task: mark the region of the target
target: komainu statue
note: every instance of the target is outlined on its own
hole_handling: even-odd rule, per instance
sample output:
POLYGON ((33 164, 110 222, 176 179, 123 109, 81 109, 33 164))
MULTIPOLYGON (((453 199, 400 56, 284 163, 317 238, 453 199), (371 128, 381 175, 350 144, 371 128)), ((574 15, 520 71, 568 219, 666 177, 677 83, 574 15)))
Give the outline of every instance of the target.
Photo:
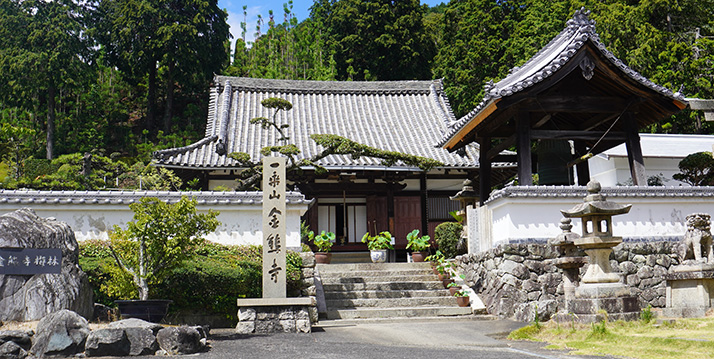
POLYGON ((710 215, 703 213, 694 213, 686 216, 686 222, 687 230, 684 236, 683 240, 687 248, 686 259, 690 259, 693 257, 695 261, 714 263, 714 254, 712 248, 712 235, 710 231, 710 215))

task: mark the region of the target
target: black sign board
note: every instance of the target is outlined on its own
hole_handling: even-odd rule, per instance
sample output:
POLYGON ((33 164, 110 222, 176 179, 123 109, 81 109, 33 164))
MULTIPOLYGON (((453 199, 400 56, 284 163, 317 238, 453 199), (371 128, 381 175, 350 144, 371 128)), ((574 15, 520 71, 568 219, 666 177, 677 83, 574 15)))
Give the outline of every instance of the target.
POLYGON ((0 275, 28 275, 52 273, 61 273, 62 255, 61 249, 46 249, 24 248, 0 248, 0 275))

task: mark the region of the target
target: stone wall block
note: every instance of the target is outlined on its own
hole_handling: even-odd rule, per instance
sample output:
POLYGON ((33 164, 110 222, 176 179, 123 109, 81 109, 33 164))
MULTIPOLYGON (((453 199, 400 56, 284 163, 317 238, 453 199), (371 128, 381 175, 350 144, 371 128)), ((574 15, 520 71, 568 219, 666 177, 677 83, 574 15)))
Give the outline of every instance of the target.
POLYGON ((311 322, 308 320, 296 320, 295 323, 296 331, 302 333, 310 333, 311 331, 311 322))
POLYGON ((528 259, 523 262, 523 263, 529 271, 539 273, 539 274, 544 272, 544 267, 545 269, 546 263, 543 261, 539 261, 528 259))
POLYGON ((273 319, 277 319, 278 316, 276 312, 265 310, 267 311, 261 311, 256 313, 256 320, 259 321, 264 321, 273 319))
POLYGON ((282 321, 287 320, 294 320, 295 318, 295 313, 293 309, 291 308, 286 308, 282 310, 281 310, 278 316, 278 319, 282 321))
POLYGON ((255 322, 253 321, 240 321, 237 326, 237 330, 238 334, 251 334, 255 332, 255 322))
POLYGON ((539 282, 535 281, 528 279, 530 280, 523 281, 522 285, 522 289, 526 291, 526 292, 541 291, 542 287, 542 286, 539 282))
POLYGON ((629 261, 624 261, 619 264, 620 271, 625 274, 632 274, 637 272, 637 267, 633 262, 629 261))
POLYGON ((316 296, 317 290, 316 292, 316 287, 317 286, 314 285, 310 286, 301 290, 301 294, 304 296, 316 296))
POLYGON ((620 266, 618 261, 614 260, 610 260, 610 264, 613 271, 613 272, 618 273, 616 272, 621 272, 620 266))
POLYGON ((240 307, 238 311, 238 319, 240 322, 247 321, 252 321, 256 320, 256 311, 254 308, 246 307, 240 307))
POLYGON ((672 259, 669 255, 665 254, 661 254, 656 256, 656 264, 665 268, 665 269, 669 269, 669 268, 672 264, 672 259))
POLYGON ((313 268, 307 267, 309 268, 302 268, 302 275, 303 279, 310 279, 314 277, 314 268, 313 268))
POLYGON ((640 278, 641 279, 652 278, 654 274, 654 272, 652 268, 648 266, 643 266, 638 270, 637 274, 640 278))
POLYGON ((277 320, 263 320, 255 322, 255 333, 269 333, 282 332, 283 328, 277 320))
POLYGON ((527 298, 529 302, 536 301, 541 297, 541 293, 539 292, 534 291, 532 292, 528 292, 527 297, 527 298))
POLYGON ((317 323, 319 319, 319 313, 317 307, 312 306, 314 307, 309 307, 308 311, 309 313, 309 319, 311 323, 317 323))
POLYGON ((642 279, 642 280, 639 285, 639 288, 644 290, 658 285, 664 281, 664 279, 662 278, 651 278, 647 279, 642 279))
POLYGON ((525 259, 523 256, 517 255, 505 255, 503 258, 504 260, 511 261, 518 263, 523 263, 525 259))
POLYGON ((631 275, 627 275, 626 280, 627 285, 634 287, 638 287, 641 281, 641 280, 637 274, 629 274, 631 275))
POLYGON ((307 268, 314 268, 316 264, 315 261, 314 253, 312 252, 300 252, 300 256, 302 260, 302 267, 307 268))
POLYGON ((668 270, 664 267, 659 265, 655 265, 653 269, 653 276, 657 278, 663 278, 668 272, 668 270))
POLYGON ((646 262, 646 257, 640 254, 637 254, 632 257, 631 261, 636 264, 645 264, 646 262))
POLYGON ((295 319, 298 320, 309 320, 310 318, 309 311, 307 308, 303 307, 299 308, 296 308, 295 315, 295 319))

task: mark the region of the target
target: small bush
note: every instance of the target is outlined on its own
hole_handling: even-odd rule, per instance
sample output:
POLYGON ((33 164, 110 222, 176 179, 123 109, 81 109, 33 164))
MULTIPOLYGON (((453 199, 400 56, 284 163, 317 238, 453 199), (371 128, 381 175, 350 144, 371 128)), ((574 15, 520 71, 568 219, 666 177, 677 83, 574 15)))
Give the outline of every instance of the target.
MULTIPOLYGON (((151 292, 151 298, 171 299, 175 302, 170 307, 170 312, 187 311, 209 314, 221 314, 236 322, 236 298, 257 298, 262 296, 262 246, 229 246, 207 242, 196 248, 192 257, 184 261, 168 275, 164 281, 155 285, 155 292, 151 292)), ((136 299, 138 296, 130 277, 122 277, 123 272, 118 269, 105 241, 92 240, 80 242, 80 266, 88 276, 94 292, 96 302, 112 306, 115 299, 136 299)), ((288 251, 286 260, 287 266, 287 288, 288 296, 299 296, 302 285, 302 260, 299 253, 288 251)))
POLYGON ((454 258, 457 254, 457 247, 463 228, 461 224, 454 222, 446 222, 438 225, 435 229, 435 240, 440 250, 446 258, 454 258))

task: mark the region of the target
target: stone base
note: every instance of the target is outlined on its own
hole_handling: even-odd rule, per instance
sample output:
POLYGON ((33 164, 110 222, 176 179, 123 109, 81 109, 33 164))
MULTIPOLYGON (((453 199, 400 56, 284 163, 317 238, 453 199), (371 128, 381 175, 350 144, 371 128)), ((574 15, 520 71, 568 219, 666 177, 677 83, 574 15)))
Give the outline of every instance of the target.
POLYGON ((574 320, 578 322, 587 323, 598 322, 604 320, 635 320, 639 319, 640 313, 640 308, 638 300, 636 296, 632 295, 630 287, 619 283, 609 283, 605 284, 582 284, 575 289, 575 298, 566 300, 566 312, 556 315, 556 321, 570 321, 574 320))
POLYGON ((262 298, 258 299, 238 299, 238 320, 237 331, 239 334, 274 333, 282 332, 299 333, 311 333, 312 322, 310 313, 315 307, 315 302, 314 298, 262 298))
POLYGON ((693 264, 683 265, 674 268, 673 272, 666 276, 666 307, 663 312, 663 315, 669 317, 705 317, 706 313, 714 308, 714 267, 710 264, 697 263, 693 264))

